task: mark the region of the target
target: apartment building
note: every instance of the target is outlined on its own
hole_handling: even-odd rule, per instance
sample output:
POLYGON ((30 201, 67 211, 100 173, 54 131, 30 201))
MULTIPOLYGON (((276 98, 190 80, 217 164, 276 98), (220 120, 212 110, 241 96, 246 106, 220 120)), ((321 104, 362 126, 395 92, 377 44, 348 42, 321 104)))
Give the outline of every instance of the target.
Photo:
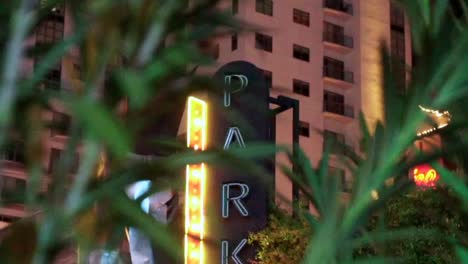
MULTIPOLYGON (((244 21, 253 26, 252 30, 217 39, 214 47, 214 54, 219 65, 238 60, 244 60, 253 63, 264 71, 265 78, 270 87, 270 97, 276 97, 280 95, 300 100, 300 145, 315 165, 319 163, 327 137, 330 142, 343 142, 352 149, 359 150, 359 113, 363 112, 367 123, 372 127, 383 117, 382 84, 380 49, 382 43, 386 44, 397 59, 395 70, 399 69, 402 89, 404 89, 405 79, 404 64, 411 65, 412 61, 410 33, 408 23, 402 10, 389 0, 292 0, 286 1, 264 0, 230 0, 224 2, 222 7, 231 11, 239 20, 244 21)), ((276 143, 292 144, 292 112, 280 113, 276 120, 276 143)), ((277 170, 275 178, 277 195, 277 202, 292 200, 292 182, 277 170)), ((339 167, 336 155, 332 155, 330 171, 342 178, 345 194, 349 189, 352 180, 348 172, 339 167)), ((278 156, 276 161, 287 162, 285 157, 278 156)))
MULTIPOLYGON (((57 165, 57 162, 64 150, 68 137, 71 120, 70 116, 64 108, 58 103, 54 103, 52 109, 43 113, 43 119, 51 122, 54 126, 46 131, 42 136, 44 142, 42 170, 47 180, 57 165)), ((16 142, 11 142, 4 147, 0 153, 0 195, 5 195, 9 192, 26 186, 28 179, 28 174, 25 167, 25 154, 22 139, 18 138, 16 142)), ((65 8, 56 6, 52 9, 35 29, 33 34, 27 40, 25 45, 30 47, 51 44, 62 40, 72 29, 70 20, 70 16, 67 16, 65 8)), ((78 63, 77 50, 71 50, 70 55, 64 58, 47 73, 46 79, 42 81, 38 88, 51 90, 65 92, 71 88, 72 84, 80 84, 80 67, 78 63)), ((0 229, 16 219, 38 213, 32 210, 26 210, 22 204, 9 204, 8 206, 0 208, 0 229)), ((27 58, 22 61, 22 75, 26 76, 32 72, 41 58, 27 58)), ((73 164, 70 168, 70 176, 76 171, 79 160, 79 150, 77 150, 73 164)), ((48 182, 46 179, 42 184, 44 191, 47 186, 48 182)))
MULTIPOLYGON (((263 0, 227 0, 223 3, 237 18, 257 27, 253 32, 243 32, 216 40, 216 53, 218 65, 237 60, 249 61, 263 69, 271 90, 270 96, 284 95, 300 101, 300 145, 315 164, 321 159, 325 136, 344 143, 355 149, 359 147, 358 115, 361 110, 371 126, 382 117, 381 81, 379 47, 382 41, 386 42, 394 54, 407 64, 411 64, 411 46, 408 26, 403 13, 387 0, 295 0, 285 1, 263 0)), ((50 175, 66 144, 71 119, 66 110, 56 103, 52 110, 44 113, 44 118, 60 125, 48 131, 45 135, 43 170, 46 175, 50 175)), ((1 149, 0 192, 4 193, 25 185, 28 178, 25 170, 22 143, 20 139, 1 149)), ((35 33, 27 40, 27 45, 51 44, 62 39, 74 29, 65 8, 54 7, 36 28, 35 33)), ((73 49, 48 73, 42 89, 68 89, 81 83, 81 74, 78 51, 73 49)), ((292 113, 284 112, 276 118, 276 143, 292 144, 292 113)), ((19 204, 0 208, 0 228, 17 219, 32 213, 19 204)), ((288 178, 277 171, 276 176, 276 190, 281 197, 292 200, 292 185, 288 178)), ((23 74, 31 73, 40 58, 31 58, 23 62, 23 74)), ((341 175, 347 187, 351 180, 345 171, 335 165, 331 169, 341 175)), ((74 163, 79 164, 79 149, 74 163)), ((78 166, 71 166, 71 175, 78 166)), ((278 161, 286 161, 284 157, 278 157, 278 161)), ((336 160, 332 160, 332 164, 337 164, 336 160)))

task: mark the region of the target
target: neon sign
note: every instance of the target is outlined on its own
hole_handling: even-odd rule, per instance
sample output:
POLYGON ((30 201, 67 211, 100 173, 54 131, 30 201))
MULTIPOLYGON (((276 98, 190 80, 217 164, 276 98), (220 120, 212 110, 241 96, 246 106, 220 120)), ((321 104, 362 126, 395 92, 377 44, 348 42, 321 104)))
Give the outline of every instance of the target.
MULTIPOLYGON (((185 219, 185 235, 184 239, 185 255, 184 253, 185 264, 200 264, 204 263, 204 258, 203 243, 205 223, 204 214, 205 191, 206 171, 205 164, 191 164, 186 166, 185 219)), ((194 149, 196 151, 202 151, 206 149, 207 126, 207 105, 205 101, 194 97, 188 97, 188 103, 187 134, 187 147, 194 149)))
POLYGON ((435 187, 438 180, 439 180, 439 176, 436 170, 431 167, 430 165, 424 164, 415 167, 412 172, 412 174, 415 184, 420 187, 435 187))
MULTIPOLYGON (((247 238, 249 233, 258 231, 267 225, 267 189, 264 185, 262 180, 241 171, 231 168, 212 166, 201 163, 186 165, 184 264, 203 264, 207 263, 234 264, 242 264, 255 257, 255 247, 248 245, 247 238)), ((204 151, 207 147, 207 134, 209 134, 210 146, 228 150, 232 148, 245 148, 250 141, 264 141, 270 139, 269 89, 264 80, 263 71, 248 62, 238 61, 229 63, 220 68, 214 77, 219 84, 220 89, 206 95, 206 101, 193 97, 188 97, 187 108, 187 147, 195 151, 204 151), (209 126, 214 128, 208 133, 207 127, 208 115, 210 120, 209 126), (236 116, 242 116, 243 120, 232 118, 234 112, 236 116), (207 101, 210 105, 210 112, 208 113, 207 101)), ((255 161, 267 169, 267 160, 260 159, 255 161)))

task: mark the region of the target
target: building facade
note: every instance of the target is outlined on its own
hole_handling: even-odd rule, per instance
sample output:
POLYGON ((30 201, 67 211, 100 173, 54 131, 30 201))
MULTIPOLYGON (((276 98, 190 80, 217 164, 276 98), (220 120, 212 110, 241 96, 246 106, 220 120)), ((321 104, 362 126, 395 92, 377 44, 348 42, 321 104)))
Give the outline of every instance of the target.
MULTIPOLYGON (((42 134, 43 144, 43 153, 42 170, 46 177, 42 185, 43 190, 46 190, 51 174, 66 145, 71 121, 70 116, 61 104, 56 101, 50 111, 43 112, 43 118, 55 125, 42 134)), ((28 174, 25 167, 25 156, 23 143, 19 137, 16 142, 10 142, 7 146, 2 149, 0 159, 1 164, 0 169, 0 194, 4 195, 9 192, 20 189, 26 186, 28 179, 28 174)), ((68 34, 73 31, 70 19, 64 7, 54 7, 41 21, 35 29, 33 34, 29 36, 25 44, 28 47, 45 45, 49 45, 62 40, 68 34)), ((68 56, 62 58, 59 63, 52 68, 38 87, 40 89, 50 89, 57 91, 71 89, 72 85, 80 84, 80 70, 77 50, 72 49, 68 56)), ((28 210, 21 204, 10 204, 6 207, 0 208, 0 228, 19 218, 41 213, 33 210, 28 210)), ((22 76, 26 76, 32 72, 41 58, 38 57, 32 58, 27 57, 22 62, 22 76)), ((72 165, 70 169, 70 176, 75 173, 78 166, 79 158, 79 148, 78 148, 72 165)))
MULTIPOLYGON (((401 10, 394 6, 387 0, 295 0, 285 1, 263 0, 225 0, 221 6, 229 10, 239 19, 253 26, 253 30, 239 33, 217 39, 215 49, 218 67, 232 61, 241 60, 249 61, 264 70, 266 80, 270 87, 270 97, 282 95, 300 100, 300 145, 315 165, 321 159, 326 137, 344 143, 354 149, 359 149, 359 112, 363 112, 370 127, 382 118, 381 72, 379 46, 385 42, 405 64, 411 65, 411 46, 408 25, 401 10)), ((44 113, 44 118, 60 125, 49 130, 44 135, 44 151, 43 172, 50 175, 66 144, 71 119, 66 110, 57 103, 52 110, 44 113)), ((27 175, 24 165, 24 154, 20 140, 4 148, 1 153, 0 188, 2 193, 26 185, 27 175)), ((74 29, 71 20, 65 8, 56 7, 45 17, 28 40, 27 46, 50 44, 62 39, 74 29)), ((47 75, 43 89, 68 89, 81 84, 82 77, 78 50, 72 49, 47 75)), ((290 110, 276 117, 276 143, 292 145, 292 114, 290 110)), ((292 182, 277 170, 275 178, 278 203, 292 201, 292 182)), ((0 208, 0 226, 29 214, 21 204, 0 208)), ((332 156, 332 170, 341 175, 346 186, 350 186, 350 176, 337 165, 336 157, 332 156)), ((30 58, 23 62, 23 75, 32 72, 39 58, 30 58)), ((288 163, 286 157, 278 156, 276 161, 288 163)), ((74 163, 79 163, 79 148, 74 163)), ((78 166, 71 166, 71 175, 78 166)), ((217 69, 204 69, 212 72, 217 69)))
MULTIPOLYGON (((397 61, 395 69, 401 73, 401 85, 404 90, 405 74, 403 65, 412 65, 410 32, 407 21, 402 10, 388 0, 295 0, 285 1, 263 0, 230 0, 224 2, 222 7, 232 11, 236 18, 252 26, 252 30, 235 34, 217 39, 211 48, 219 66, 235 60, 245 60, 264 70, 266 82, 270 84, 270 97, 285 96, 300 100, 300 145, 314 164, 319 163, 328 137, 330 142, 338 141, 344 143, 354 150, 359 150, 359 114, 362 112, 368 125, 372 127, 383 118, 382 77, 380 49, 382 44, 387 45, 397 61)), ((292 145, 292 113, 287 111, 277 116, 276 123, 276 143, 292 145)), ((277 169, 275 178, 278 203, 289 203, 292 199, 292 182, 277 169)), ((351 185, 350 174, 338 167, 337 155, 332 155, 330 171, 342 178, 345 194, 351 185)), ((287 162, 287 157, 277 156, 277 162, 287 162)))

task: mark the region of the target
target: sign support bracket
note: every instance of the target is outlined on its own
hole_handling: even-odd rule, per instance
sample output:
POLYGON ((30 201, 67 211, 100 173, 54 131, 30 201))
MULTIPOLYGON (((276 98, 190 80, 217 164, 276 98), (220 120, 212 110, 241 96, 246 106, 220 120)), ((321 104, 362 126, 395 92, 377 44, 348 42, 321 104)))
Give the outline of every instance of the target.
MULTIPOLYGON (((287 110, 292 109, 293 113, 292 128, 292 137, 293 145, 292 149, 293 153, 293 157, 296 161, 298 157, 299 139, 300 134, 299 127, 299 113, 300 105, 298 100, 289 97, 283 96, 278 96, 277 98, 269 97, 269 103, 274 104, 280 107, 271 110, 275 116, 287 110)), ((300 193, 298 183, 293 181, 292 193, 293 203, 293 217, 299 217, 299 209, 300 193)), ((298 170, 297 166, 293 162, 293 171, 297 175, 298 170)))

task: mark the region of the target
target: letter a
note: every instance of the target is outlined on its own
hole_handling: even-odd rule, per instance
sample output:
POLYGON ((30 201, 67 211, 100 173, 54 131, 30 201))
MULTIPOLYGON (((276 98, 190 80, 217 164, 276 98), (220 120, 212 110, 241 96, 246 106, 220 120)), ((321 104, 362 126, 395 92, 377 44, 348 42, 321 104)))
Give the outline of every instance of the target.
POLYGON ((231 127, 228 132, 224 146, 224 150, 230 149, 229 148, 235 136, 237 142, 241 148, 245 148, 245 144, 241 133, 238 127, 231 127))

